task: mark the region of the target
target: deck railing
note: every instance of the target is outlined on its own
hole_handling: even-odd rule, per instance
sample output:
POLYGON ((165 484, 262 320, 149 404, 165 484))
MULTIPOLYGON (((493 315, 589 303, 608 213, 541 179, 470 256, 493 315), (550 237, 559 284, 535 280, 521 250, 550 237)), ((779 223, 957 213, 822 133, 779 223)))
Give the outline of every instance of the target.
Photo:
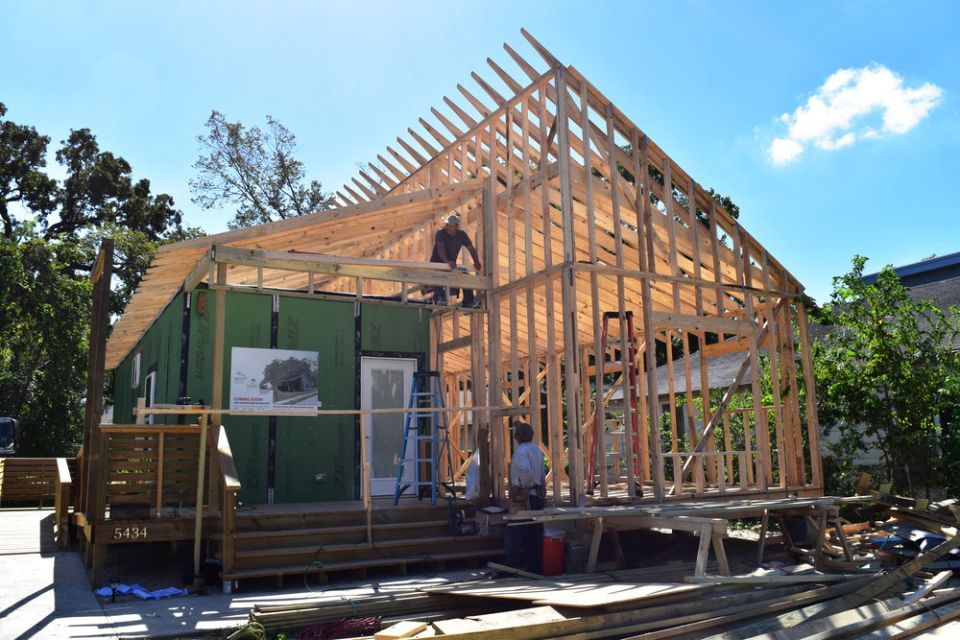
MULTIPOLYGON (((57 489, 59 460, 63 460, 68 468, 76 465, 76 458, 59 459, 51 457, 49 458, 0 458, 0 506, 35 504, 41 508, 45 503, 54 503, 57 498, 57 489)), ((67 501, 72 500, 72 496, 68 495, 67 501)))
POLYGON ((158 518, 175 514, 181 507, 196 508, 197 475, 200 428, 195 425, 101 425, 101 466, 100 470, 102 495, 95 515, 96 519, 143 518, 158 518))

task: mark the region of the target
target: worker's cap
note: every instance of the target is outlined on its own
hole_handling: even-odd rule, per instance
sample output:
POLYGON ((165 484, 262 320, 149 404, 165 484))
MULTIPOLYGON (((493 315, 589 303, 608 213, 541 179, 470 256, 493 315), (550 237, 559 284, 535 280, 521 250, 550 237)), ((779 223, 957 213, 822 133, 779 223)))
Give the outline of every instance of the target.
POLYGON ((522 442, 528 442, 532 441, 534 434, 533 428, 530 424, 517 420, 512 423, 512 425, 516 439, 522 442))
POLYGON ((461 221, 460 215, 456 214, 451 214, 445 219, 445 223, 449 225, 459 225, 461 221))

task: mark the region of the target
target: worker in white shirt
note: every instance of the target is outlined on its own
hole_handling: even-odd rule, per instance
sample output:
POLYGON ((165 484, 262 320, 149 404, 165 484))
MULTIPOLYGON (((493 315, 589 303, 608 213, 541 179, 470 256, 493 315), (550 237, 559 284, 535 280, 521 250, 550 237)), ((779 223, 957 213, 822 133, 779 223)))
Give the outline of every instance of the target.
MULTIPOLYGON (((530 424, 517 421, 513 424, 514 438, 518 444, 514 450, 510 466, 510 494, 511 506, 517 510, 542 510, 544 505, 545 487, 545 476, 544 457, 534 438, 534 430, 530 424)), ((543 524, 531 522, 507 527, 505 537, 505 559, 507 565, 539 574, 542 570, 542 550, 543 524)))
POLYGON ((479 498, 479 480, 480 466, 479 451, 471 454, 465 476, 466 484, 465 499, 470 500, 475 500, 479 498))

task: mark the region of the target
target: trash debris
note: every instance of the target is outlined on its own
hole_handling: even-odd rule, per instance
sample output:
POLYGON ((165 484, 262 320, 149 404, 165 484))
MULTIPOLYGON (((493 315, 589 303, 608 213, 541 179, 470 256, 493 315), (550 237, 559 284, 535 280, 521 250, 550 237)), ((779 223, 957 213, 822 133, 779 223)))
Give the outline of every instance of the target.
POLYGON ((94 591, 96 595, 106 598, 112 597, 115 595, 133 595, 142 600, 153 600, 188 595, 188 590, 174 587, 170 587, 149 591, 137 584, 132 585, 128 585, 120 583, 113 586, 109 586, 103 587, 94 591))

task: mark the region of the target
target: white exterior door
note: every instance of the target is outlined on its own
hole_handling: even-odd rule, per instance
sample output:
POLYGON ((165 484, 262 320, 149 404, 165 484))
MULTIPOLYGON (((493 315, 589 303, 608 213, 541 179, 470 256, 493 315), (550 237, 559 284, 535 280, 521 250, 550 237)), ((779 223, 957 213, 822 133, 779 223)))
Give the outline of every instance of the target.
MULTIPOLYGON (((393 495, 395 486, 402 443, 404 437, 405 415, 401 413, 364 414, 366 438, 366 462, 371 465, 371 496, 393 495)), ((407 406, 414 374, 417 368, 417 359, 372 357, 361 357, 361 409, 403 408, 407 406)), ((404 482, 412 482, 415 477, 415 465, 416 449, 415 442, 408 443, 404 468, 404 482)))

